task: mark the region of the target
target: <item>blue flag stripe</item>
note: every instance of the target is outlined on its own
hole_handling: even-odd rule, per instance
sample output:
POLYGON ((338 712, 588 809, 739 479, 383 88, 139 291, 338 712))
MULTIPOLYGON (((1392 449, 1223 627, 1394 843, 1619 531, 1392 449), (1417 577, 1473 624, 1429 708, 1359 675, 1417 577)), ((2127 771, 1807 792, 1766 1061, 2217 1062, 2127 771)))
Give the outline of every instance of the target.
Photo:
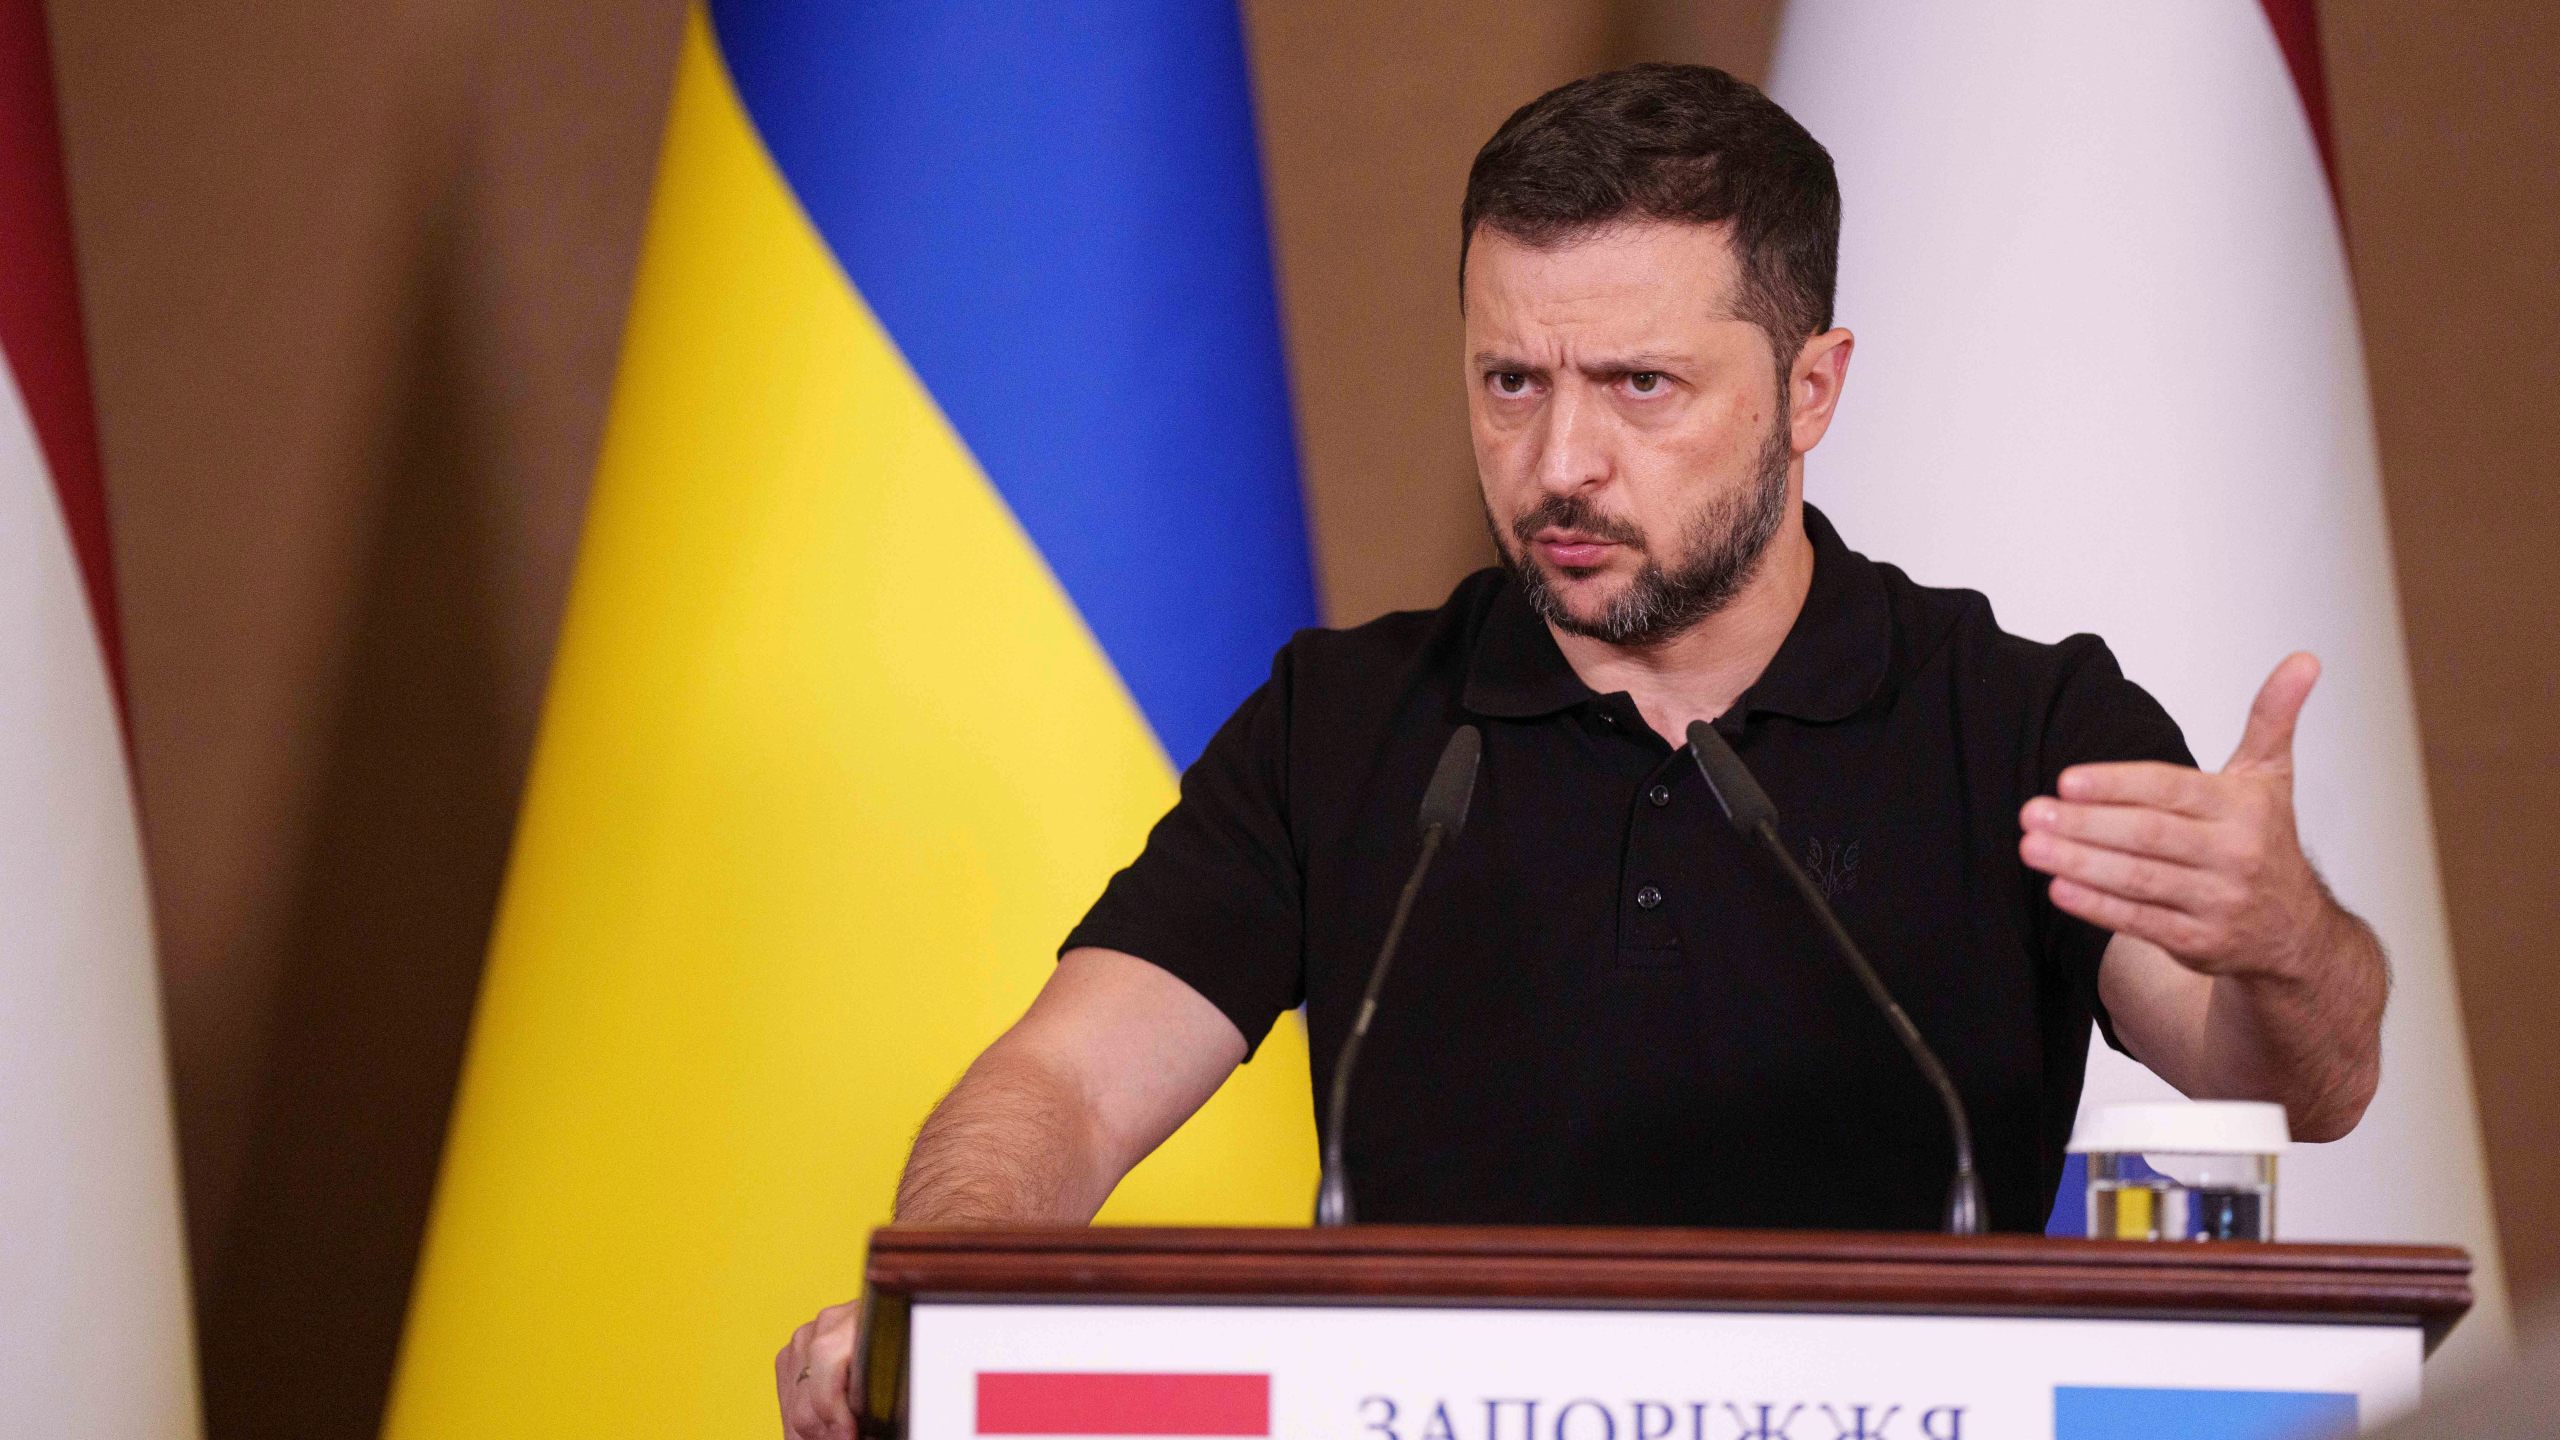
MULTIPOLYGON (((1040 550, 1178 766, 1187 764, 1266 671, 1272 650, 1316 618, 1242 34, 1231 6, 1172 0, 1025 7, 979 0, 906 7, 845 6, 838 0, 712 0, 714 30, 752 120, 815 226, 1040 550)), ((881 536, 881 544, 932 545, 935 536, 881 536)))
POLYGON ((2066 1154, 2064 1167, 2045 1230, 2046 1235, 2060 1237, 2080 1237, 2088 1234, 2086 1190, 2087 1164, 2085 1154, 2066 1154))
POLYGON ((2346 1393, 2100 1387, 2056 1387, 2054 1433, 2057 1440, 2154 1440, 2164 1436, 2183 1440, 2334 1440, 2354 1434, 2358 1421, 2357 1397, 2346 1393))

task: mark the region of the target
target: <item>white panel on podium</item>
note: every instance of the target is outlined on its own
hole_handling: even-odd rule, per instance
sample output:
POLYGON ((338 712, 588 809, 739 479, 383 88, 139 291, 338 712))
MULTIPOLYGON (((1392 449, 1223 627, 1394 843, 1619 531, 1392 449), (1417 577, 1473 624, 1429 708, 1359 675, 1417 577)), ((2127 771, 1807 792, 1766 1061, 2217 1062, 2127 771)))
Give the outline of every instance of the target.
POLYGON ((2418 1400, 2422 1334, 2413 1324, 1429 1306, 957 1303, 924 1302, 912 1310, 908 1434, 916 1440, 972 1440, 981 1435, 1215 1434, 1422 1440, 2099 1440, 2145 1434, 2196 1440, 2302 1440, 2372 1428, 2418 1400))

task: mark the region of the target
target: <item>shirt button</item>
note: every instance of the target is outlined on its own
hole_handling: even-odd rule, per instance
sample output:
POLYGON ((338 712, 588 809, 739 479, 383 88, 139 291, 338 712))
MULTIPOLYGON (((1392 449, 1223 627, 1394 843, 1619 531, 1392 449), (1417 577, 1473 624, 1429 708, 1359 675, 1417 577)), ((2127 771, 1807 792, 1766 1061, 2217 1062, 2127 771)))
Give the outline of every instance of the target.
POLYGON ((1647 800, 1656 807, 1666 806, 1670 801, 1671 793, 1666 785, 1656 784, 1647 793, 1647 800))
POLYGON ((1662 904, 1663 896, 1657 888, 1647 885, 1638 891, 1635 898, 1639 908, 1650 911, 1662 904))

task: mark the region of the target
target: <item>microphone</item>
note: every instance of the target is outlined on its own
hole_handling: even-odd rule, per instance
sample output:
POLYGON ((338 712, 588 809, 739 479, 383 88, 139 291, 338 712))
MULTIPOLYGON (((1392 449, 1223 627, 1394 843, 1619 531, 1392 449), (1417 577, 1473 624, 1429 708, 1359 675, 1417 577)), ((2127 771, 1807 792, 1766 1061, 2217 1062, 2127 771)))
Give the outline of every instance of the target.
POLYGON ((1696 764, 1733 826, 1746 838, 1758 841, 1793 885, 1945 1107, 1954 1145, 1955 1163, 1943 1227, 1949 1234, 1981 1234, 1986 1230, 1985 1201, 1976 1168, 1969 1124, 1959 1093, 1938 1058, 1855 943, 1823 895, 1783 846, 1775 830, 1776 808, 1737 755, 1709 723, 1698 720, 1686 732, 1696 764))
POLYGON ((1461 725, 1446 744, 1427 787, 1417 819, 1423 843, 1395 907, 1359 1007, 1335 1066, 1328 1103, 1328 1115, 1315 1222, 1323 1228, 1352 1223, 1353 1211, 1342 1153, 1350 1079, 1378 1006, 1379 997, 1421 885, 1441 846, 1463 828, 1471 803, 1481 752, 1481 734, 1473 725, 1461 725))

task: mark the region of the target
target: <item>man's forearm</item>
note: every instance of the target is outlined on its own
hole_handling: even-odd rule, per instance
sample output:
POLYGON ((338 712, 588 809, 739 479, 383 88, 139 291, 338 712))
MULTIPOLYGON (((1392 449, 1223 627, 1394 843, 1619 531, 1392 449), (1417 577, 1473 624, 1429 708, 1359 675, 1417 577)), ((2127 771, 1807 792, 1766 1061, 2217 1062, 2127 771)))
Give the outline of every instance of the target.
POLYGON ((2299 960, 2278 973, 2225 974, 2215 980, 2206 1018, 2211 1093, 2226 1097, 2266 1099, 2284 1104, 2295 1139, 2311 1141, 2338 1139, 2354 1127, 2379 1084, 2379 1027, 2389 988, 2387 964, 2376 935, 2361 919, 2333 904, 2322 934, 2308 938, 2299 960))
POLYGON ((1088 1106, 1071 1081, 1034 1057, 1011 1052, 1001 1045, 983 1054, 933 1112, 920 1131, 896 1196, 895 1215, 899 1221, 958 1224, 1086 1224, 1110 1191, 1088 1106))

